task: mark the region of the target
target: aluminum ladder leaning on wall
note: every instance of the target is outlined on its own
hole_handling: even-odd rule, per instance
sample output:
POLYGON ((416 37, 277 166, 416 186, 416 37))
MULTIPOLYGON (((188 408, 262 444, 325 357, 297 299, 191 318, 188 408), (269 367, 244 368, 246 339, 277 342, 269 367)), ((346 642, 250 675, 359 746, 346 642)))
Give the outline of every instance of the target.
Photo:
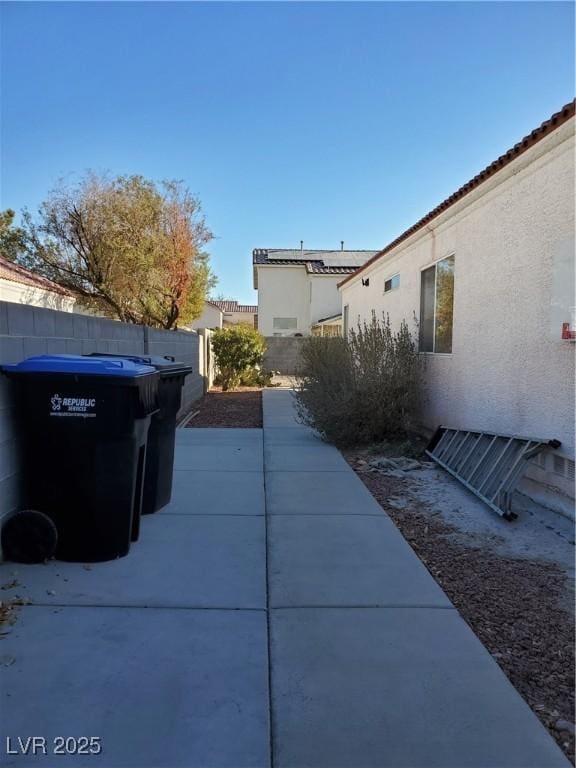
POLYGON ((508 520, 514 520, 517 516, 511 509, 511 497, 528 461, 547 447, 557 449, 562 444, 557 440, 545 440, 458 429, 440 426, 436 431, 429 444, 426 453, 438 464, 450 473, 498 514, 508 520))

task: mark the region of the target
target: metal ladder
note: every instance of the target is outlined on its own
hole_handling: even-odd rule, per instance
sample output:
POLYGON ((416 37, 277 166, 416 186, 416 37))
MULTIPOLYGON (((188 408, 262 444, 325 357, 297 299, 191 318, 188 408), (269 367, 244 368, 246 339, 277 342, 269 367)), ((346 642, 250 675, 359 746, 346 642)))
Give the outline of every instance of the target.
POLYGON ((426 452, 434 461, 450 473, 498 514, 508 520, 514 520, 517 516, 511 509, 511 499, 513 491, 525 468, 526 462, 548 447, 556 449, 562 444, 557 440, 544 440, 459 429, 440 426, 432 438, 426 452))

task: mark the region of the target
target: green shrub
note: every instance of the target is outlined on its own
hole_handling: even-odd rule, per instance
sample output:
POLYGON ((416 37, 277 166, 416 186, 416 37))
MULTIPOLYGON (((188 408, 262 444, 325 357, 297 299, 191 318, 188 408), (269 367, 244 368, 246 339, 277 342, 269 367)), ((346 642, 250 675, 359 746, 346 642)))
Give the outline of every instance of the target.
POLYGON ((239 325, 216 330, 212 338, 212 347, 218 372, 216 380, 221 384, 224 391, 235 388, 240 385, 243 377, 247 377, 252 371, 257 371, 262 362, 265 346, 264 338, 258 331, 247 325, 239 325))
POLYGON ((365 323, 350 331, 348 340, 341 338, 308 337, 303 344, 298 386, 296 394, 299 417, 304 423, 317 429, 324 438, 338 445, 357 445, 405 436, 414 428, 420 402, 421 363, 416 344, 404 320, 396 333, 392 331, 388 319, 381 324, 373 314, 371 323, 365 323))
POLYGON ((263 368, 255 367, 256 368, 251 368, 241 374, 240 385, 248 387, 267 387, 272 386, 272 382, 273 372, 263 368))

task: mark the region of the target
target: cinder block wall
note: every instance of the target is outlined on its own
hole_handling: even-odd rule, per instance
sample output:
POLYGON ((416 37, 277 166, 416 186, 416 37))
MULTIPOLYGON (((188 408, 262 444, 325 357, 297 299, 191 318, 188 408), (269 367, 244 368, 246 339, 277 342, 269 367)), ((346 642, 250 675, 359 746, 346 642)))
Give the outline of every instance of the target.
POLYGON ((147 354, 154 355, 172 355, 176 360, 192 366, 193 373, 185 379, 182 395, 182 406, 179 416, 184 415, 189 408, 190 404, 204 395, 204 381, 199 352, 199 337, 197 333, 168 331, 149 328, 147 332, 148 339, 147 346, 147 354))
POLYGON ((264 357, 264 366, 266 369, 276 371, 283 375, 293 375, 297 373, 300 362, 301 347, 305 341, 305 337, 271 337, 269 336, 265 338, 266 346, 266 351, 264 357))
MULTIPOLYGON (((191 404, 204 393, 204 374, 200 367, 198 333, 165 331, 93 317, 4 302, 0 302, 0 364, 16 363, 29 356, 41 354, 85 354, 93 352, 128 354, 172 355, 178 360, 192 365, 193 373, 185 380, 180 417, 189 409, 191 404)), ((13 384, 0 373, 0 518, 20 507, 22 497, 19 470, 19 434, 13 384)))

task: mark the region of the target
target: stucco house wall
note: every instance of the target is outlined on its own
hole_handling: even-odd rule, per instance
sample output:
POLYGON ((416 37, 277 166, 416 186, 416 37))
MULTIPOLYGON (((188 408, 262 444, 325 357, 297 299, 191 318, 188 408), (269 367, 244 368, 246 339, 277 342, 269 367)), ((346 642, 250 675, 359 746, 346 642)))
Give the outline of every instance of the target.
POLYGON ((191 323, 188 327, 192 329, 202 329, 206 328, 210 329, 221 328, 223 325, 223 313, 219 308, 209 302, 205 302, 203 311, 201 315, 191 323))
POLYGON ((319 320, 334 316, 341 312, 341 301, 338 289, 338 285, 342 279, 342 275, 309 275, 311 288, 310 316, 311 324, 315 323, 319 320))
POLYGON ((259 331, 265 336, 283 335, 292 336, 297 332, 308 336, 310 332, 310 288, 307 274, 304 266, 260 266, 258 270, 258 319, 259 331), (273 318, 297 318, 296 328, 283 330, 274 327, 273 318))
POLYGON ((266 336, 282 335, 291 336, 297 333, 307 336, 311 334, 311 326, 319 320, 339 314, 341 310, 341 298, 337 289, 343 275, 309 274, 303 265, 293 266, 258 267, 259 330, 266 336), (283 331, 274 327, 273 317, 297 317, 297 328, 283 331))
MULTIPOLYGON (((379 317, 387 314, 395 327, 405 318, 416 334, 414 315, 419 316, 421 271, 451 254, 455 257, 453 343, 451 354, 425 354, 426 399, 421 419, 430 429, 440 425, 562 440, 558 455, 574 461, 574 344, 561 339, 561 323, 570 320, 576 302, 574 293, 574 122, 573 117, 378 260, 341 286, 342 307, 348 307, 349 326, 369 319, 373 309, 379 317), (400 275, 400 287, 384 295, 384 281, 396 273, 400 275), (361 279, 369 277, 369 286, 363 286, 361 279)), ((573 483, 567 475, 563 478, 534 468, 530 474, 573 495, 573 483)))
POLYGON ((255 323, 255 319, 256 313, 240 311, 242 312, 224 312, 223 319, 223 325, 228 326, 241 324, 244 325, 248 325, 253 328, 255 323))
POLYGON ((0 278, 0 301, 3 301, 69 312, 74 311, 76 299, 72 296, 16 282, 2 278, 0 278))

